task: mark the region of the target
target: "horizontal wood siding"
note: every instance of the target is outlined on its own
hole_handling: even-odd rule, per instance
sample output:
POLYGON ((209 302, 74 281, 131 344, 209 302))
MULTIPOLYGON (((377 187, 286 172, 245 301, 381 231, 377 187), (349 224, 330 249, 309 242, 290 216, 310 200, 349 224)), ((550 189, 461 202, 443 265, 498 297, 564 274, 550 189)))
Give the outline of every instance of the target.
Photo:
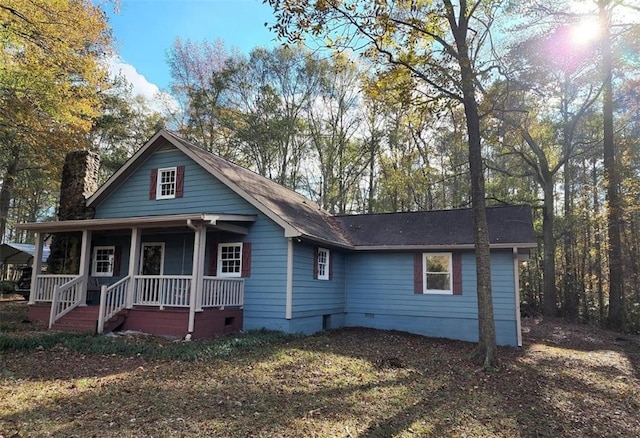
MULTIPOLYGON (((105 218, 194 213, 258 214, 256 222, 249 227, 249 234, 245 236, 208 233, 204 274, 208 274, 210 243, 214 241, 236 242, 240 241, 251 242, 251 276, 245 279, 245 290, 243 319, 245 329, 269 328, 281 328, 287 326, 285 317, 287 245, 283 229, 206 171, 198 164, 178 150, 157 151, 109 197, 96 207, 96 218, 105 218), (149 182, 152 169, 177 166, 185 165, 184 194, 182 198, 159 200, 149 200, 149 182)), ((193 234, 185 241, 182 235, 143 236, 143 241, 166 241, 165 274, 191 273, 193 234), (182 261, 184 243, 185 257, 182 261)), ((123 264, 122 273, 126 273, 128 257, 128 242, 123 251, 123 264)))
POLYGON ((230 214, 255 214, 255 209, 230 189, 215 178, 198 164, 178 150, 156 152, 144 163, 116 190, 96 208, 95 218, 107 218, 190 213, 209 213, 222 212, 230 214), (152 169, 157 168, 171 167, 185 165, 184 194, 182 198, 155 200, 149 200, 149 182, 152 169))
MULTIPOLYGON (((346 308, 346 325, 401 330, 432 336, 477 341, 477 301, 475 259, 473 252, 464 252, 462 256, 462 295, 439 295, 415 294, 413 288, 413 253, 352 253, 347 256, 346 286, 348 290, 346 308)), ((492 251, 492 283, 497 337, 498 343, 505 345, 517 345, 516 335, 513 260, 511 251, 492 251)))
MULTIPOLYGON (((286 325, 285 312, 286 288, 287 241, 281 228, 257 210, 250 213, 258 215, 256 222, 251 226, 249 234, 245 236, 220 235, 221 239, 217 241, 235 242, 242 241, 251 243, 251 275, 245 279, 243 321, 244 329, 255 329, 264 328, 281 330, 286 325)), ((215 236, 210 233, 207 237, 207 242, 215 241, 215 236)), ((208 268, 210 259, 208 254, 206 262, 208 268)))
POLYGON ((335 250, 330 250, 330 257, 332 265, 332 278, 328 280, 313 279, 314 267, 314 256, 315 246, 301 242, 294 242, 293 301, 292 299, 293 308, 291 325, 304 332, 315 332, 323 329, 323 316, 340 314, 340 318, 333 317, 333 323, 331 328, 336 328, 336 323, 343 316, 345 305, 345 257, 343 253, 335 250), (302 319, 310 318, 303 323, 302 319), (295 322, 300 319, 300 324, 295 322))

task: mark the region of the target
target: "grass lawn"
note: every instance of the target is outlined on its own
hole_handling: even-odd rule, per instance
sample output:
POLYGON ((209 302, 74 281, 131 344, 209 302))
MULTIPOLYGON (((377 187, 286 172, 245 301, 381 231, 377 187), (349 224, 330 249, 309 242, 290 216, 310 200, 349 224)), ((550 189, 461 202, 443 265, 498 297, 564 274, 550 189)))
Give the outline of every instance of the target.
POLYGON ((25 436, 130 436, 399 437, 422 436, 502 437, 565 437, 640 436, 640 339, 555 320, 524 320, 524 348, 500 348, 500 368, 491 373, 482 372, 469 360, 474 344, 427 338, 404 333, 361 329, 343 329, 306 337, 294 337, 265 332, 242 334, 213 341, 184 343, 142 336, 111 338, 80 335, 52 335, 23 322, 26 304, 18 301, 2 301, 0 311, 0 437, 25 436))

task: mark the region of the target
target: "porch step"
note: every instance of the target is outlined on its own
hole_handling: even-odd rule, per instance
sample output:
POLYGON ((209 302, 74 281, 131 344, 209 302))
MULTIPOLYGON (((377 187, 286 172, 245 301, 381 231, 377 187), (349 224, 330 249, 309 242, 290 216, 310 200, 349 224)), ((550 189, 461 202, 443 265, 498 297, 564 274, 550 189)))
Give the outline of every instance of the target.
POLYGON ((127 311, 123 310, 114 316, 108 321, 105 322, 103 332, 106 333, 112 332, 120 328, 124 323, 127 317, 127 311))
POLYGON ((61 318, 52 326, 52 330, 74 332, 87 332, 94 333, 96 332, 99 310, 99 306, 84 306, 82 307, 77 307, 61 318))

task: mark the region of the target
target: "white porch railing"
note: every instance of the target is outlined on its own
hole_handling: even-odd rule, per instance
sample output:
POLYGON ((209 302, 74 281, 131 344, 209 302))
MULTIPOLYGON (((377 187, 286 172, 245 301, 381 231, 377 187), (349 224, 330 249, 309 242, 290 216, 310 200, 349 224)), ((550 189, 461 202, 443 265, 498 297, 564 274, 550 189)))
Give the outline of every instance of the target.
POLYGON ((202 307, 218 307, 223 308, 226 306, 243 306, 244 288, 244 279, 210 277, 206 276, 203 279, 202 307))
POLYGON ((162 310, 165 306, 176 307, 189 307, 190 299, 189 301, 192 276, 188 275, 139 275, 134 277, 135 286, 134 305, 159 306, 162 310))
POLYGON ((109 286, 104 285, 101 287, 100 302, 97 331, 100 335, 104 330, 104 323, 126 307, 127 295, 127 291, 130 280, 130 276, 128 276, 109 286))
POLYGON ((31 280, 36 282, 35 295, 32 299, 36 302, 52 302, 55 287, 62 285, 76 278, 78 274, 50 274, 48 275, 37 275, 31 280))
MULTIPOLYGON (((155 306, 161 309, 165 307, 189 307, 191 290, 192 276, 188 275, 137 275, 132 278, 126 277, 107 287, 106 294, 101 290, 100 317, 102 321, 98 328, 103 327, 104 323, 126 306, 127 292, 130 282, 134 282, 133 305, 155 306)), ((56 287, 59 291, 55 303, 52 307, 51 315, 58 315, 51 323, 58 319, 72 308, 78 305, 81 298, 81 276, 75 275, 40 275, 35 277, 36 287, 35 302, 53 302, 56 287), (76 303, 70 308, 67 303, 76 303)), ((230 306, 242 307, 244 298, 244 279, 211 277, 205 276, 202 283, 201 308, 215 307, 222 308, 230 306)))
POLYGON ((55 322, 74 308, 78 306, 82 297, 82 285, 83 275, 75 276, 69 281, 61 285, 57 285, 53 288, 49 324, 49 328, 51 328, 55 322))

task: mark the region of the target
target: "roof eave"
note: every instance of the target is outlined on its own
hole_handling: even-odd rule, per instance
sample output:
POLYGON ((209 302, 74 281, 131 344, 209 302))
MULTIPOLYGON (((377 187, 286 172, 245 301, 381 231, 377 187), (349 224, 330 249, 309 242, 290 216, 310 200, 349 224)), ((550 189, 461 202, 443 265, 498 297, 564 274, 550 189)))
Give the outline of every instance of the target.
MULTIPOLYGON (((432 245, 356 245, 351 248, 357 251, 407 251, 426 250, 430 251, 437 250, 475 250, 475 244, 432 245)), ((508 243, 490 244, 490 249, 534 248, 536 248, 538 244, 525 242, 523 243, 508 243)))

